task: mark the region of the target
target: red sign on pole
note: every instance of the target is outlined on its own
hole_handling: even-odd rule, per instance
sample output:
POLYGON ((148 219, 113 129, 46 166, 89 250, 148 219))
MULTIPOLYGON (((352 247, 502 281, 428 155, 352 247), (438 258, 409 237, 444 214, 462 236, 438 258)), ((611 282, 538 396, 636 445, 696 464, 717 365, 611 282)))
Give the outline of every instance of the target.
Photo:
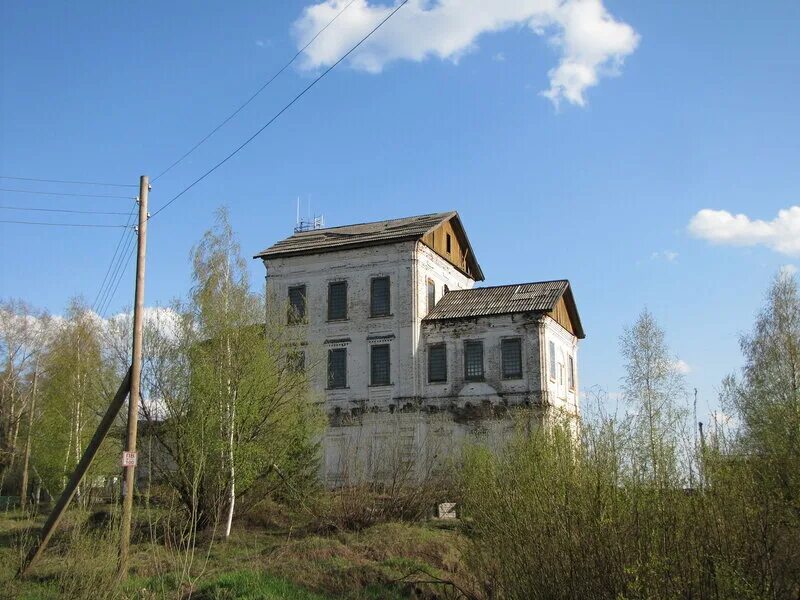
POLYGON ((131 452, 125 450, 122 454, 121 467, 135 467, 137 464, 137 452, 133 451, 131 452))

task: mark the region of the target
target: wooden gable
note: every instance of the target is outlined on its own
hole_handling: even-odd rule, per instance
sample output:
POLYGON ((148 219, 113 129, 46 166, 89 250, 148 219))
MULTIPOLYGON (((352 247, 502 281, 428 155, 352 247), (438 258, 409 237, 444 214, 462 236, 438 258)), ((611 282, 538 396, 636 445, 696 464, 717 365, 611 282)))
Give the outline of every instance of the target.
POLYGON ((586 338, 577 310, 572 293, 571 288, 567 287, 565 293, 561 295, 553 309, 546 313, 566 330, 580 339, 586 338))
POLYGON ((422 238, 423 243, 468 276, 477 281, 483 281, 483 274, 473 253, 465 232, 457 216, 453 216, 449 219, 443 221, 436 227, 427 232, 422 238))

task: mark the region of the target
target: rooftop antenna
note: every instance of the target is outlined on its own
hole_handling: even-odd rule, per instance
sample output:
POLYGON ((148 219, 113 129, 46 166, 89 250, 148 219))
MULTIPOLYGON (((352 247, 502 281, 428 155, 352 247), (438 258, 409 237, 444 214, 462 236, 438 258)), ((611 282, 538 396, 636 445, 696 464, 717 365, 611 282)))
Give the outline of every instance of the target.
POLYGON ((299 233, 313 230, 322 229, 324 226, 324 215, 313 215, 312 217, 310 194, 308 200, 308 215, 304 220, 300 215, 300 200, 299 196, 297 197, 296 222, 294 229, 294 233, 299 233))

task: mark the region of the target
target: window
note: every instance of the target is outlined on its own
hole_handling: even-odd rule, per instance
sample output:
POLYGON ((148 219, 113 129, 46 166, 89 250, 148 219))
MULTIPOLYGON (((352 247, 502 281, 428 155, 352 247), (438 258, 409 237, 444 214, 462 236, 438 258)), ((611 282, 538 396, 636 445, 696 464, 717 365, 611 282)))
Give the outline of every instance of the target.
POLYGON ((376 277, 371 280, 370 317, 390 316, 390 282, 389 277, 376 277))
POLYGON ((427 314, 434 308, 436 300, 435 299, 435 282, 429 279, 427 282, 427 314))
POLYGON ((555 380, 556 378, 556 360, 555 345, 553 341, 550 341, 548 346, 549 350, 549 375, 550 379, 555 380))
POLYGON ((446 345, 443 343, 433 344, 428 346, 428 381, 431 383, 441 383, 447 381, 447 360, 446 345))
POLYGON ((375 386, 390 385, 390 347, 387 343, 386 345, 375 345, 371 346, 371 385, 375 386))
POLYGON ((347 388, 347 351, 345 347, 339 349, 330 349, 328 352, 328 388, 331 389, 347 388))
POLYGON ((575 390, 575 369, 574 358, 570 355, 568 358, 568 383, 571 390, 575 390))
POLYGON ((483 341, 465 341, 465 379, 475 381, 484 379, 483 350, 483 341))
POLYGON ((451 238, 450 233, 446 234, 446 251, 448 254, 451 253, 451 238))
POLYGON ((290 373, 302 373, 305 369, 305 352, 301 350, 289 352, 287 356, 287 367, 290 373))
POLYGON ((502 372, 503 378, 509 379, 522 377, 522 367, 521 340, 518 338, 514 339, 504 339, 501 343, 502 367, 502 372))
POLYGON ((306 285, 291 286, 288 291, 289 299, 289 305, 288 324, 295 324, 304 322, 306 314, 306 285))
POLYGON ((330 282, 328 286, 328 321, 347 319, 347 281, 339 281, 337 282, 330 282))

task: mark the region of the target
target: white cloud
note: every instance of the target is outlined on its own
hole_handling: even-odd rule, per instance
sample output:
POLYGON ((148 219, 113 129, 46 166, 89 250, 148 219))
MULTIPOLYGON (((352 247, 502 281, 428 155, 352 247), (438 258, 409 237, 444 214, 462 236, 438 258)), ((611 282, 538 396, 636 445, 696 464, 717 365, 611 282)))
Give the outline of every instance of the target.
POLYGON ((798 268, 792 264, 785 264, 780 267, 780 275, 787 277, 792 277, 798 272, 798 268))
POLYGON ((701 209, 690 221, 688 229, 693 236, 719 245, 753 246, 762 245, 782 254, 793 256, 800 256, 800 206, 793 206, 779 211, 772 221, 754 220, 743 214, 734 215, 726 210, 701 209))
POLYGON ((675 262, 679 255, 677 252, 670 250, 666 250, 659 252, 653 252, 651 256, 651 260, 663 260, 667 262, 675 262))
POLYGON ((681 359, 676 359, 673 364, 674 370, 681 374, 687 374, 691 372, 691 368, 689 364, 685 361, 681 359))
MULTIPOLYGON (((558 106, 562 100, 581 106, 586 105, 585 91, 598 83, 600 77, 617 74, 625 58, 635 50, 640 38, 633 28, 610 15, 600 0, 410 0, 383 27, 354 52, 350 62, 355 68, 377 74, 390 62, 398 60, 422 61, 430 57, 457 62, 465 54, 475 49, 479 36, 514 28, 526 27, 538 36, 545 36, 559 54, 559 63, 548 72, 550 86, 540 93, 558 106)), ((330 28, 305 51, 301 68, 314 69, 333 64, 393 10, 393 6, 362 0, 355 0, 330 28)), ((325 0, 307 7, 293 25, 298 48, 303 46, 344 8, 347 0, 325 0)))
POLYGON ((506 58, 504 53, 502 52, 497 52, 492 57, 495 62, 504 62, 506 58))

